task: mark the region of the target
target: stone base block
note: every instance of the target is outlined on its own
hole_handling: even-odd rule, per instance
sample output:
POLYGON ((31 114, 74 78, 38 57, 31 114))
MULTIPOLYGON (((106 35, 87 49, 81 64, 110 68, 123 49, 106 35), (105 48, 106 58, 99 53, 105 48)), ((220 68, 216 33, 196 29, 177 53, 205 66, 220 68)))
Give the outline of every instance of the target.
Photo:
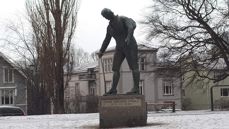
POLYGON ((145 100, 143 95, 116 95, 112 96, 103 96, 99 97, 99 108, 100 124, 100 128, 105 128, 124 127, 144 126, 145 126, 147 122, 147 112, 145 100))

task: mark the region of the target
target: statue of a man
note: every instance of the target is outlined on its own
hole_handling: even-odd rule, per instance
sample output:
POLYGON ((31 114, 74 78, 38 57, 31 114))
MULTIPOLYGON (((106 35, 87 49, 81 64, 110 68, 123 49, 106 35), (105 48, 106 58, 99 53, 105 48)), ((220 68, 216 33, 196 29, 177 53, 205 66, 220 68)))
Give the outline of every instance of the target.
POLYGON ((104 8, 101 13, 102 16, 108 20, 109 20, 109 24, 107 28, 107 33, 100 50, 98 54, 99 58, 101 58, 106 49, 109 44, 112 37, 115 39, 116 43, 116 47, 114 56, 113 61, 113 65, 112 69, 113 71, 113 75, 112 88, 106 93, 103 95, 116 95, 117 93, 117 86, 120 76, 120 67, 124 59, 126 58, 129 66, 132 71, 134 85, 130 92, 127 92, 127 94, 139 94, 139 82, 140 76, 138 64, 138 50, 136 41, 133 35, 136 27, 136 24, 134 20, 130 18, 123 16, 114 15, 114 14, 110 9, 104 8))

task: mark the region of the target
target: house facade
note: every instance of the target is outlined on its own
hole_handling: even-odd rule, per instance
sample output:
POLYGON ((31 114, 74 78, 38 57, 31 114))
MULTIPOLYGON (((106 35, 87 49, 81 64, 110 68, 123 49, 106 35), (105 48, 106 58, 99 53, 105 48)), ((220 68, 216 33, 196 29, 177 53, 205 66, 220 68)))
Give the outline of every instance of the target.
MULTIPOLYGON (((160 65, 157 60, 157 49, 155 48, 149 47, 145 45, 138 45, 138 54, 139 59, 138 59, 140 74, 140 80, 139 85, 140 89, 140 93, 144 95, 146 102, 154 103, 175 102, 177 109, 181 109, 181 86, 180 79, 175 73, 179 70, 175 69, 169 69, 164 66, 160 65)), ((112 71, 112 65, 114 52, 114 48, 108 48, 101 59, 98 60, 98 64, 86 66, 77 70, 72 76, 68 87, 65 91, 65 98, 66 102, 70 102, 66 105, 75 105, 74 104, 78 105, 76 112, 86 112, 88 106, 87 101, 97 101, 95 96, 101 96, 111 88, 113 72, 112 71), (70 104, 72 102, 67 100, 70 100, 74 98, 78 100, 71 101, 74 103, 70 104)), ((122 64, 120 70, 120 79, 117 88, 118 94, 124 94, 132 88, 133 84, 132 72, 129 68, 126 58, 122 64)), ((75 107, 71 106, 69 107, 75 107)))
POLYGON ((22 72, 15 68, 12 62, 8 59, 1 53, 0 54, 0 95, 1 99, 0 100, 0 106, 4 105, 7 106, 17 106, 22 108, 27 115, 27 91, 26 78, 22 72))

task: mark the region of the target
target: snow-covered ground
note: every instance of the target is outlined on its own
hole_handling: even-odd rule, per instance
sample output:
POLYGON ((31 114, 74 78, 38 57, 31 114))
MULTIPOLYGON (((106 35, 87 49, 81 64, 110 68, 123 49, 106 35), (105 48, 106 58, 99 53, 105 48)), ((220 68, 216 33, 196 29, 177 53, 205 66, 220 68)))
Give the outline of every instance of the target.
MULTIPOLYGON (((207 111, 178 111, 175 113, 165 112, 161 113, 149 112, 147 122, 147 126, 141 127, 134 127, 137 129, 229 129, 229 111, 213 111, 215 112, 207 111)), ((92 114, 74 114, 52 115, 29 116, 6 117, 0 117, 0 129, 82 129, 99 129, 99 113, 94 113, 92 114)), ((126 129, 127 128, 121 128, 126 129)))

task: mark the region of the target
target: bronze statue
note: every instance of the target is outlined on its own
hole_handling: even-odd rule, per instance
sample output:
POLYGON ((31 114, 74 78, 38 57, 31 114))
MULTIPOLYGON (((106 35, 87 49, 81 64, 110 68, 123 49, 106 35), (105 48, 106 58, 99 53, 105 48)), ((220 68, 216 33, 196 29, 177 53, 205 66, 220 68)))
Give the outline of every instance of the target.
POLYGON ((124 58, 126 58, 129 66, 132 71, 134 85, 130 92, 127 92, 127 94, 139 94, 139 80, 140 76, 138 64, 138 53, 137 44, 135 39, 133 35, 136 27, 136 24, 134 20, 130 18, 123 16, 114 15, 114 14, 110 9, 104 8, 101 13, 101 15, 105 18, 110 21, 107 30, 106 36, 104 40, 100 50, 98 54, 99 58, 101 58, 106 49, 109 44, 112 37, 115 39, 116 43, 116 47, 114 56, 113 61, 113 65, 112 69, 113 71, 113 75, 112 88, 106 93, 103 95, 116 95, 117 93, 117 86, 120 76, 120 68, 124 58))

